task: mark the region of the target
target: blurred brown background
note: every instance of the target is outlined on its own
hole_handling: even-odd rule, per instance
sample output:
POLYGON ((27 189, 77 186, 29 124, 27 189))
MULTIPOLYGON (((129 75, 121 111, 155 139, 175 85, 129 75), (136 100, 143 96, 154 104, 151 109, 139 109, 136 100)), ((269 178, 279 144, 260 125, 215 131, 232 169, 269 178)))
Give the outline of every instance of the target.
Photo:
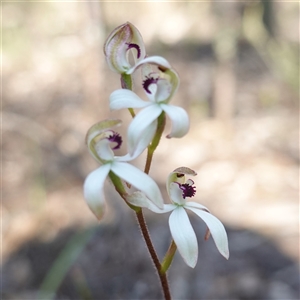
MULTIPOLYGON (((180 74, 181 83, 172 103, 183 106, 190 114, 191 126, 189 134, 182 139, 162 140, 152 165, 151 174, 165 192, 165 180, 170 171, 180 166, 187 166, 199 173, 195 180, 197 188, 196 200, 209 207, 228 229, 231 257, 228 263, 217 254, 211 241, 204 244, 202 238, 205 228, 201 221, 191 216, 199 241, 200 252, 197 266, 193 271, 183 264, 181 257, 177 256, 169 272, 172 292, 175 299, 299 299, 298 266, 299 244, 299 106, 299 2, 161 2, 54 2, 2 3, 2 163, 3 184, 2 203, 2 293, 3 299, 161 299, 159 285, 132 213, 122 203, 109 183, 106 187, 108 214, 99 226, 83 200, 82 185, 85 178, 97 165, 89 155, 84 143, 85 133, 93 123, 109 117, 123 118, 123 134, 130 120, 129 112, 109 112, 108 97, 113 90, 120 87, 119 76, 107 69, 102 49, 106 36, 117 26, 129 20, 139 29, 146 45, 147 54, 164 56, 180 74)), ((170 238, 166 215, 158 217, 146 212, 151 232, 161 257, 166 252, 170 238)), ((142 168, 145 160, 143 156, 133 163, 142 168)))

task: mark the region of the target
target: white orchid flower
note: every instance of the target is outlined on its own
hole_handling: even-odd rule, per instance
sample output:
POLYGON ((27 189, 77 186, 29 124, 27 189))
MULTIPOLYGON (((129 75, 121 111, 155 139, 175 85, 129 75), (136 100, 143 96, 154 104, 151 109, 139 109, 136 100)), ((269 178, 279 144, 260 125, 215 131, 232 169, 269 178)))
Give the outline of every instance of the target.
POLYGON ((127 22, 114 29, 108 37, 104 45, 104 52, 106 59, 107 63, 111 70, 120 74, 125 74, 129 75, 133 73, 137 68, 146 63, 149 63, 164 67, 164 65, 167 65, 167 68, 170 68, 169 63, 163 58, 159 56, 154 56, 146 58, 146 54, 145 47, 141 34, 135 26, 129 22, 127 22), (133 61, 130 60, 129 53, 132 52, 133 61))
MULTIPOLYGON (((90 173, 87 177, 84 183, 84 196, 89 207, 96 217, 100 220, 104 213, 105 206, 105 202, 103 190, 105 180, 109 173, 111 172, 144 193, 148 198, 156 207, 161 208, 163 207, 163 198, 157 185, 153 179, 137 168, 129 164, 128 162, 136 158, 142 151, 137 151, 135 156, 126 155, 124 156, 115 156, 113 150, 119 149, 122 143, 122 137, 110 128, 121 124, 121 120, 107 120, 98 123, 91 127, 87 134, 86 142, 89 150, 92 155, 101 165, 100 167, 90 173), (111 148, 111 144, 113 144, 114 148, 111 148)), ((144 140, 142 139, 139 144, 138 149, 145 149, 144 140)))
MULTIPOLYGON (((217 218, 212 215, 206 207, 196 202, 188 201, 185 199, 188 197, 194 197, 196 190, 194 183, 191 179, 185 180, 185 175, 197 175, 194 171, 188 168, 182 167, 175 170, 169 175, 167 183, 167 190, 172 203, 173 204, 165 204, 163 210, 159 210, 147 200, 147 198, 142 192, 137 192, 129 196, 127 200, 134 205, 147 208, 157 213, 162 213, 171 212, 169 220, 170 231, 179 252, 188 266, 194 268, 197 262, 198 256, 198 245, 196 236, 188 217, 186 210, 192 211, 204 221, 207 226, 219 252, 227 259, 229 258, 228 239, 224 226, 217 218)), ((206 238, 210 237, 206 234, 206 238)))
POLYGON ((110 110, 116 110, 124 108, 142 108, 142 110, 137 114, 129 125, 127 134, 128 142, 128 152, 133 156, 135 152, 140 139, 145 135, 149 137, 148 145, 152 139, 150 132, 154 135, 157 125, 157 119, 162 113, 166 113, 171 120, 172 124, 172 131, 167 135, 167 139, 172 137, 181 138, 189 131, 189 118, 187 112, 180 107, 170 105, 169 102, 177 89, 179 84, 179 79, 177 73, 171 68, 167 62, 161 60, 161 64, 157 67, 161 72, 153 72, 149 64, 142 62, 139 64, 143 65, 143 87, 149 101, 144 101, 132 91, 124 89, 120 89, 113 92, 110 96, 110 110))

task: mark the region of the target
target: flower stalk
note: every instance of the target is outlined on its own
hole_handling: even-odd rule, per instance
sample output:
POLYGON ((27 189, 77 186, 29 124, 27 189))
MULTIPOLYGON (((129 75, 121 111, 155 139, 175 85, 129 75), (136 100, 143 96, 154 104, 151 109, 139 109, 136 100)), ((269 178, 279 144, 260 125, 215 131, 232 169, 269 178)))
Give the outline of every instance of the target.
MULTIPOLYGON (((122 89, 125 89, 132 90, 132 79, 131 75, 123 73, 121 76, 121 85, 122 89)), ((128 108, 128 110, 130 113, 132 118, 136 117, 135 116, 135 113, 133 108, 128 108)))
POLYGON ((165 274, 169 268, 172 262, 177 249, 177 247, 174 241, 175 240, 172 240, 168 250, 161 264, 160 274, 165 274))
POLYGON ((157 129, 152 141, 150 145, 148 146, 146 163, 145 165, 144 172, 147 174, 149 174, 150 169, 154 152, 156 149, 160 141, 162 134, 164 130, 166 121, 165 114, 163 111, 160 116, 158 118, 157 129))

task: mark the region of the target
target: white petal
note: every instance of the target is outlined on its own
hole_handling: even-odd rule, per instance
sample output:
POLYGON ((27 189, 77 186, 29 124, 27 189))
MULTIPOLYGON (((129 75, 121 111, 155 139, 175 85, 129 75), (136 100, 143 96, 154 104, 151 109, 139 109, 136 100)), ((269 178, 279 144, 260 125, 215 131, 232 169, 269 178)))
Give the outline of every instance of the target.
POLYGON ((186 212, 182 207, 177 207, 171 214, 169 220, 169 224, 172 236, 177 247, 179 252, 188 266, 194 268, 197 262, 198 256, 198 245, 195 233, 190 222, 186 212))
POLYGON ((98 220, 100 220, 104 213, 105 201, 103 190, 104 183, 107 176, 110 170, 110 164, 105 164, 100 167, 94 171, 89 174, 84 183, 84 196, 89 207, 93 213, 94 213, 98 220))
POLYGON ((152 140, 155 134, 157 127, 157 119, 150 124, 144 132, 139 139, 134 151, 133 156, 135 158, 137 157, 148 147, 152 140))
POLYGON ((128 163, 115 161, 112 165, 111 170, 118 176, 124 180, 132 185, 139 190, 145 193, 145 194, 158 208, 163 208, 163 199, 160 191, 157 185, 153 179, 148 175, 143 172, 137 168, 133 166, 128 163))
POLYGON ((183 205, 187 202, 186 201, 183 197, 183 191, 180 189, 178 184, 174 182, 171 182, 169 186, 169 196, 171 200, 175 203, 179 205, 183 205))
POLYGON ((151 56, 144 59, 143 59, 137 64, 132 68, 127 71, 126 70, 126 74, 131 74, 139 67, 144 64, 152 64, 156 65, 165 69, 170 69, 171 67, 171 66, 168 61, 164 58, 159 56, 151 56))
POLYGON ((209 209, 206 207, 196 202, 191 201, 187 201, 185 205, 186 208, 190 207, 191 208, 201 209, 206 211, 209 212, 209 209))
POLYGON ((107 139, 103 139, 99 141, 98 141, 95 146, 95 149, 98 155, 101 159, 101 160, 105 161, 109 161, 113 160, 114 156, 114 154, 111 148, 110 147, 110 141, 107 139))
POLYGON ((129 90, 125 89, 120 89, 115 91, 111 94, 109 99, 110 103, 110 109, 113 110, 117 110, 125 108, 142 108, 147 106, 151 103, 145 101, 141 99, 133 92, 129 90))
POLYGON ((136 115, 130 124, 128 128, 128 134, 127 132, 128 140, 128 152, 132 155, 134 154, 139 144, 139 140, 145 135, 150 142, 154 135, 153 129, 154 124, 152 124, 158 117, 162 111, 159 106, 154 104, 149 106, 145 108, 136 115), (150 139, 151 133, 153 135, 150 139))
POLYGON ((172 87, 170 82, 168 80, 164 79, 159 79, 157 83, 157 89, 155 95, 156 102, 158 102, 165 101, 170 95, 172 91, 172 87))
POLYGON ((147 130, 145 130, 144 134, 138 139, 137 144, 132 155, 130 154, 129 153, 123 156, 119 157, 115 157, 116 162, 117 161, 121 161, 125 162, 134 160, 136 158, 140 155, 142 154, 142 153, 148 146, 152 140, 156 131, 157 125, 157 120, 155 120, 148 126, 147 130))
POLYGON ((149 94, 144 88, 144 91, 147 97, 150 101, 151 102, 156 102, 155 99, 156 94, 157 90, 157 84, 155 83, 150 84, 147 88, 150 92, 149 94))
POLYGON ((227 259, 229 258, 228 240, 227 235, 227 234, 223 225, 216 217, 211 214, 200 209, 201 210, 194 208, 186 206, 184 206, 188 209, 192 211, 200 217, 206 224, 209 229, 213 239, 219 252, 227 259))
POLYGON ((173 210, 177 207, 173 204, 164 204, 163 209, 160 209, 156 206, 146 197, 144 193, 137 191, 127 197, 126 199, 129 203, 138 207, 141 207, 146 208, 156 213, 164 213, 169 212, 173 210))
POLYGON ((188 132, 189 128, 189 119, 188 115, 186 111, 180 107, 164 104, 160 104, 161 108, 164 110, 171 120, 172 122, 172 128, 171 133, 166 137, 170 138, 174 137, 178 138, 182 137, 188 132))

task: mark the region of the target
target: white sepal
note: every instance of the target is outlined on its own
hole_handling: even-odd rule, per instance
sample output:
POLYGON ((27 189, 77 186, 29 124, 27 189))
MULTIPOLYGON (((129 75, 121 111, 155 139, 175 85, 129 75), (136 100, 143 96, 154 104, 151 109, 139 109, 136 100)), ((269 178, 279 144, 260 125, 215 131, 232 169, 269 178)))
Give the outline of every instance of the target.
POLYGON ((197 262, 198 256, 198 245, 196 236, 185 210, 183 207, 177 207, 171 214, 169 220, 169 224, 172 236, 177 247, 179 252, 188 266, 194 268, 197 262))
POLYGON ((84 196, 88 205, 99 221, 101 219, 104 213, 105 203, 105 199, 103 191, 104 182, 110 170, 110 164, 105 164, 100 167, 89 174, 85 180, 83 189, 84 191, 84 196))
POLYGON ((145 194, 139 191, 137 191, 125 198, 131 204, 138 207, 146 208, 152 211, 153 212, 161 214, 162 213, 166 213, 171 211, 174 210, 177 206, 173 204, 164 204, 163 209, 161 209, 154 205, 145 195, 145 194))
POLYGON ((194 208, 203 210, 207 212, 210 212, 208 208, 204 206, 199 203, 191 201, 187 201, 185 205, 186 208, 194 208))
POLYGON ((111 94, 109 99, 110 103, 110 109, 113 110, 118 110, 124 108, 142 108, 147 106, 151 104, 151 103, 145 101, 139 98, 140 97, 133 92, 129 90, 125 89, 118 89, 111 94))
POLYGON ((183 205, 187 202, 186 201, 183 197, 183 191, 180 189, 178 184, 174 182, 171 182, 169 188, 169 196, 173 203, 177 204, 178 205, 183 205))
MULTIPOLYGON (((153 127, 155 127, 154 121, 156 121, 158 117, 161 113, 162 112, 161 108, 157 105, 152 105, 145 108, 137 114, 131 122, 128 128, 127 136, 128 140, 128 151, 132 156, 135 152, 137 147, 138 147, 139 141, 143 136, 144 135, 146 135, 149 140, 150 133, 153 133, 153 127)), ((154 133, 150 140, 150 142, 154 135, 154 133)))
POLYGON ((182 137, 188 132, 189 128, 189 118, 187 113, 183 108, 176 106, 175 106, 168 104, 160 104, 161 107, 165 112, 171 120, 172 125, 172 129, 170 134, 167 135, 167 138, 171 138, 173 137, 180 138, 182 137))
POLYGON ((227 234, 223 225, 216 217, 211 214, 200 209, 198 209, 186 206, 186 208, 192 211, 200 217, 206 224, 209 229, 213 239, 219 252, 227 259, 229 258, 228 240, 227 235, 227 234))
POLYGON ((113 172, 118 176, 136 188, 144 193, 158 208, 163 208, 163 199, 160 191, 157 185, 153 179, 148 175, 143 172, 137 168, 125 162, 118 162, 116 161, 112 163, 111 170, 113 172))
POLYGON ((132 74, 136 69, 145 64, 149 64, 156 65, 160 68, 164 70, 171 69, 171 66, 168 61, 164 58, 160 56, 149 56, 151 57, 147 57, 141 60, 134 66, 125 73, 128 74, 132 74))

